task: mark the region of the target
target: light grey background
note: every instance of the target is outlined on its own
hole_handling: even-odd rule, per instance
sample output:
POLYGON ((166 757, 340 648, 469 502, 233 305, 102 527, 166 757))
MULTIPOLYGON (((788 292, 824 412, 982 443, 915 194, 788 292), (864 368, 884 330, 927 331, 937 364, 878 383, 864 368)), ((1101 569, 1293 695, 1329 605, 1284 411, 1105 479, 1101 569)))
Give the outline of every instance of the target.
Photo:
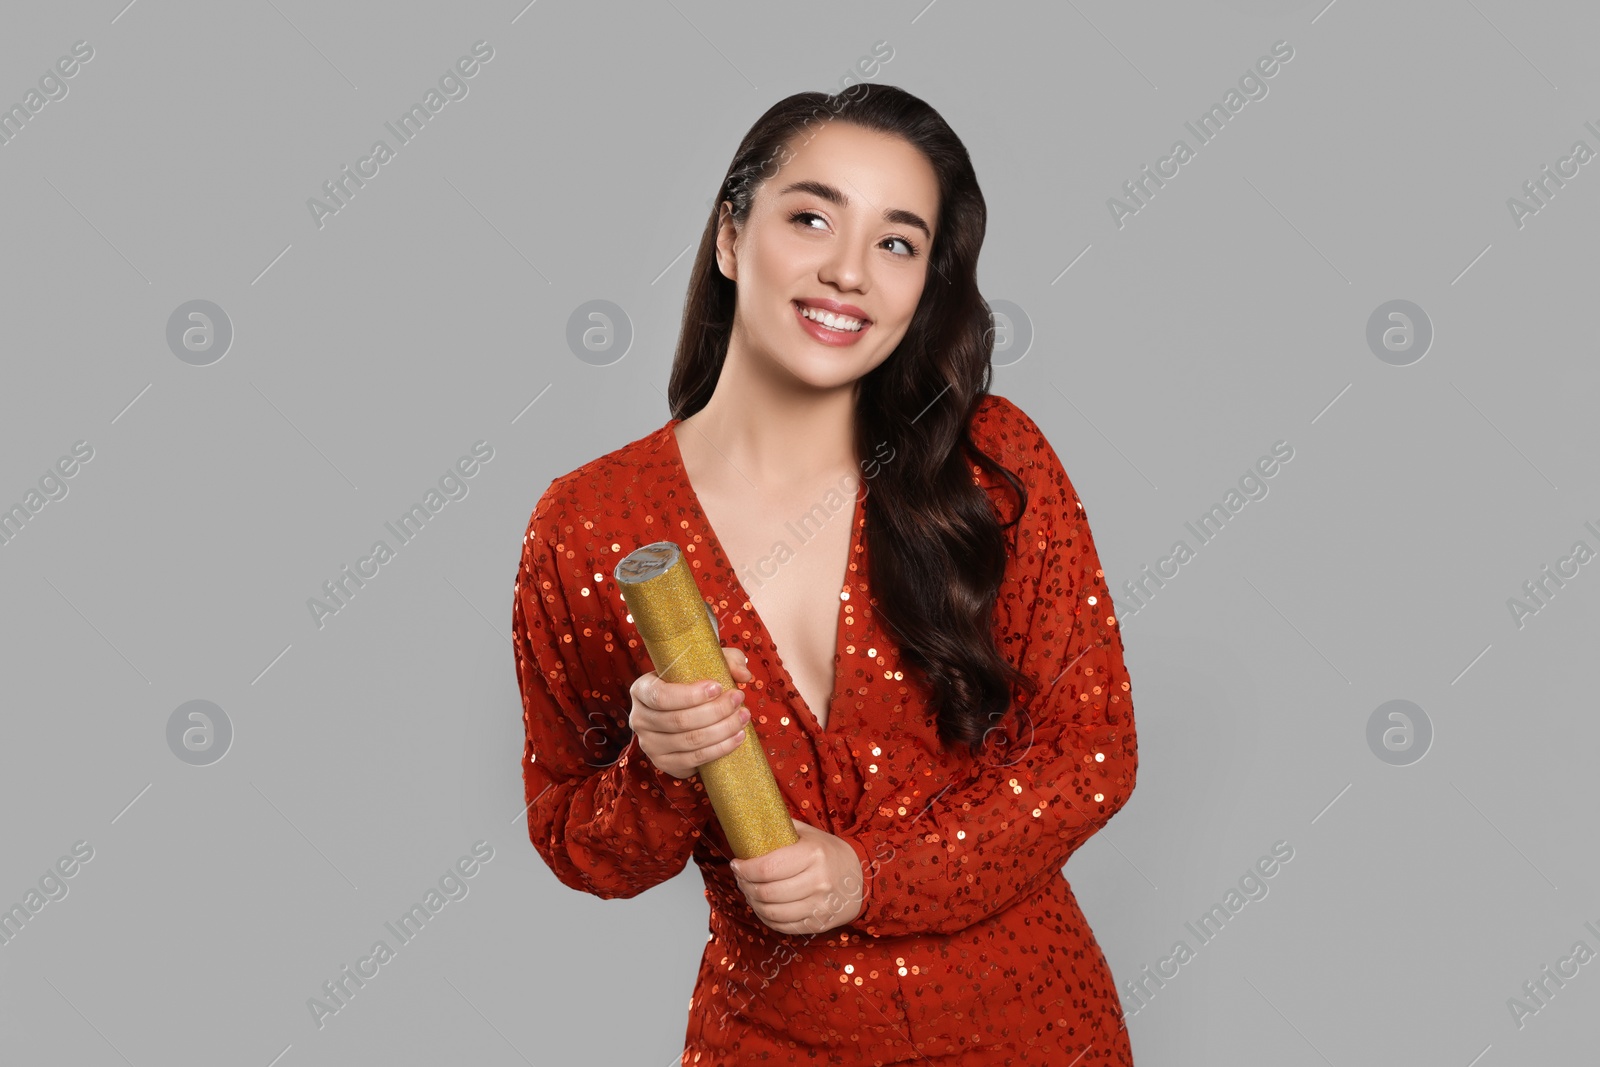
POLYGON ((1123 993, 1139 1064, 1555 1064, 1593 1059, 1600 964, 1588 963, 1520 1027, 1507 1003, 1581 941, 1600 952, 1593 699, 1600 563, 1588 563, 1519 627, 1507 602, 1581 541, 1599 550, 1594 291, 1600 162, 1584 166, 1520 227, 1507 202, 1600 126, 1593 5, 1486 0, 1029 4, 888 2, 781 7, 714 3, 210 3, 11 5, 0 41, 0 105, 17 102, 81 39, 94 55, 0 152, 4 372, 0 403, 0 506, 12 507, 80 440, 94 455, 0 552, 5 619, 0 902, 9 907, 81 840, 94 855, 0 952, 0 1062, 11 1064, 675 1063, 707 920, 697 869, 630 901, 600 901, 560 886, 531 847, 521 813, 521 714, 508 635, 520 536, 549 479, 658 427, 692 248, 737 139, 770 103, 800 89, 833 89, 880 40, 894 52, 870 80, 904 86, 936 106, 970 146, 991 212, 981 285, 1027 317, 1032 347, 1006 355, 994 385, 1040 422, 1082 494, 1123 620, 1142 757, 1133 800, 1065 869, 1121 984, 1187 941, 1196 954, 1143 1003, 1123 993), (320 1029, 306 1005, 479 840, 494 848, 468 888, 320 1029), (494 450, 466 488, 320 629, 306 603, 368 548, 479 440, 494 450), (480 39, 494 49, 457 98, 319 228, 307 205, 480 39), (1227 126, 1119 228, 1108 205, 1281 40, 1295 53, 1227 126), (1280 440, 1295 456, 1137 614, 1124 590, 1280 440), (1396 367, 1368 347, 1368 317, 1392 299, 1420 306, 1435 334, 1423 359, 1396 367), (234 733, 224 759, 196 767, 168 748, 168 719, 194 699, 221 707, 234 733), (1396 767, 1368 747, 1373 711, 1397 698, 1421 707, 1434 734, 1424 759, 1396 767), (234 334, 222 359, 195 367, 168 346, 168 319, 193 299, 220 307, 234 334), (569 317, 589 300, 613 301, 633 333, 621 359, 582 359, 567 346, 569 317), (1208 945, 1187 930, 1280 840, 1295 855, 1208 945))

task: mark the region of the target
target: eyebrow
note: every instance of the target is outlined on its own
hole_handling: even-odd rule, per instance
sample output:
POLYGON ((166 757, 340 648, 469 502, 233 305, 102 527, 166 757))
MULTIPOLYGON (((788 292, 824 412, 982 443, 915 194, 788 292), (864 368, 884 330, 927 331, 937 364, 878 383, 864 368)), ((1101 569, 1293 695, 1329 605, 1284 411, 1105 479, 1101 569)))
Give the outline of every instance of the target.
MULTIPOLYGON (((779 191, 779 196, 794 192, 805 192, 826 200, 842 208, 848 208, 850 203, 849 198, 840 190, 834 186, 820 181, 806 179, 793 182, 779 191)), ((924 219, 916 213, 902 209, 890 209, 883 212, 883 218, 892 223, 915 227, 921 230, 927 239, 931 241, 931 229, 924 219)))

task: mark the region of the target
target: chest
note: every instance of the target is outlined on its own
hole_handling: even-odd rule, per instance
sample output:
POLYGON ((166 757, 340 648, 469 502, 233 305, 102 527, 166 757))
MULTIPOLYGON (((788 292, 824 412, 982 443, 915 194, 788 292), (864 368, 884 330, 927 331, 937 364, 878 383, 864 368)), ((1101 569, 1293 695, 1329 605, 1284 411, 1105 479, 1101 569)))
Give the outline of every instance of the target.
POLYGON ((835 656, 839 639, 839 621, 852 541, 854 498, 831 492, 752 506, 749 496, 727 497, 714 493, 701 495, 701 505, 721 547, 769 637, 786 673, 820 726, 825 729, 835 686, 835 656))

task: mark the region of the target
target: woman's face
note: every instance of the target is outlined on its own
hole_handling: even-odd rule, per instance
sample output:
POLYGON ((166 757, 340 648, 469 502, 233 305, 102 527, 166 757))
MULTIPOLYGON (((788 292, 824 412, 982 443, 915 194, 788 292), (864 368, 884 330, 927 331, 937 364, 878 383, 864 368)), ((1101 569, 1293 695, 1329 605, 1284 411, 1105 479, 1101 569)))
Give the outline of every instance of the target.
POLYGON ((907 141, 836 119, 823 124, 809 141, 797 137, 788 147, 789 159, 757 189, 747 221, 737 232, 725 211, 718 239, 718 266, 737 286, 734 344, 742 344, 751 358, 767 361, 801 382, 822 390, 850 384, 887 359, 905 334, 924 287, 939 206, 936 174, 925 158, 907 141), (828 310, 851 321, 833 320, 834 326, 805 317, 828 310))

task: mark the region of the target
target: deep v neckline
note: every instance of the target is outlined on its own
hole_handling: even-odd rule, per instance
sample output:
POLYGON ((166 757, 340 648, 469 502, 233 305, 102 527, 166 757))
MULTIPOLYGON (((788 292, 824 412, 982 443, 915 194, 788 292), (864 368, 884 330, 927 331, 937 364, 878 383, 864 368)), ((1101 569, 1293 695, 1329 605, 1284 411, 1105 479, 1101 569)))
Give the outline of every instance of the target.
MULTIPOLYGON (((686 491, 687 499, 702 529, 707 546, 714 549, 723 562, 726 582, 738 595, 741 605, 747 604, 750 619, 772 653, 780 679, 806 717, 809 729, 818 734, 836 734, 839 718, 833 705, 840 694, 843 672, 843 656, 841 647, 845 634, 844 618, 847 599, 841 594, 836 612, 834 640, 833 682, 828 701, 828 720, 826 726, 820 722, 799 690, 753 600, 744 588, 733 563, 705 512, 688 473, 674 429, 683 419, 673 417, 664 429, 669 454, 675 465, 677 477, 686 491)), ((850 563, 860 564, 857 548, 864 502, 858 490, 853 502, 850 520, 850 533, 845 570, 839 593, 848 593, 850 563)))

